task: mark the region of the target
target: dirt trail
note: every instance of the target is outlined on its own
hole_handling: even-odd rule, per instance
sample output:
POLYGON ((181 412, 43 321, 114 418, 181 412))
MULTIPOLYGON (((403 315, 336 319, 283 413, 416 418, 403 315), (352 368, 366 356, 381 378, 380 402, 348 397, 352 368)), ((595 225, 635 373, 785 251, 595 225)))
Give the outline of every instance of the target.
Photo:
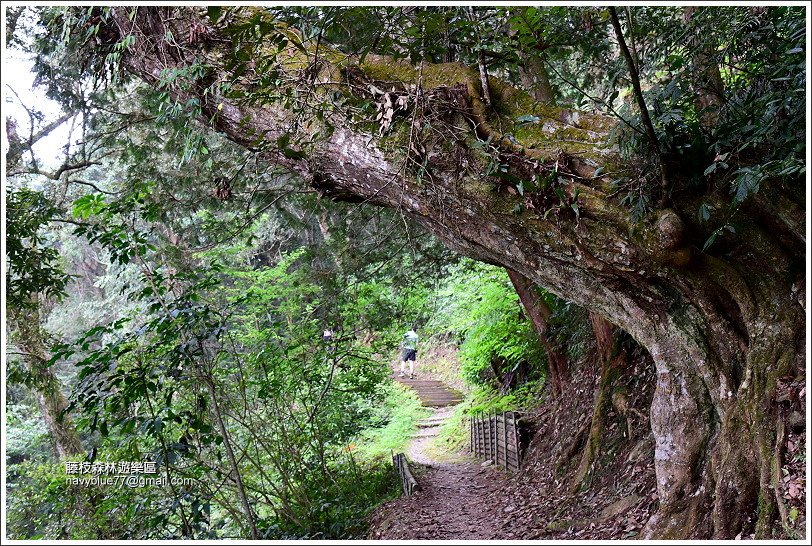
POLYGON ((428 448, 434 441, 437 436, 442 425, 445 421, 453 412, 453 405, 448 407, 436 408, 432 416, 422 420, 418 424, 418 430, 406 450, 406 454, 409 461, 428 466, 439 465, 440 463, 434 459, 428 448))
MULTIPOLYGON (((412 465, 420 488, 410 497, 402 497, 383 505, 376 511, 368 538, 379 540, 425 539, 438 540, 493 539, 506 538, 499 527, 501 507, 493 507, 483 501, 485 496, 500 487, 506 478, 490 466, 483 467, 479 461, 464 453, 443 453, 438 457, 438 449, 431 446, 445 420, 453 413, 453 406, 460 401, 455 399, 440 407, 435 407, 432 415, 418 423, 418 429, 406 451, 407 457, 412 465)), ((434 384, 430 393, 420 391, 420 381, 403 382, 414 388, 426 405, 425 400, 443 401, 451 395, 440 393, 434 384)), ((444 387, 447 392, 456 392, 444 387)))

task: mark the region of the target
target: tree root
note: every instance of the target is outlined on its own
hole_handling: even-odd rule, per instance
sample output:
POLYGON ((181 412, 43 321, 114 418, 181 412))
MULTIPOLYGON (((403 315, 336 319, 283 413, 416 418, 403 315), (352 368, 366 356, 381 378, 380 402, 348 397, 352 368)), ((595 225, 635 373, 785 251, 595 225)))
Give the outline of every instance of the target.
POLYGON ((600 449, 600 444, 601 438, 604 428, 604 419, 609 402, 609 389, 611 385, 611 381, 609 381, 608 367, 604 365, 601 381, 596 394, 595 403, 588 436, 580 462, 571 483, 570 488, 572 493, 577 492, 584 482, 591 471, 600 449))
POLYGON ((604 420, 610 404, 622 406, 617 411, 626 418, 629 437, 631 429, 628 413, 628 397, 623 394, 621 389, 613 393, 613 386, 620 373, 628 366, 629 360, 628 356, 621 345, 621 336, 622 332, 600 316, 591 313, 590 318, 596 339, 601 360, 601 376, 595 399, 595 403, 589 433, 581 459, 570 486, 571 493, 575 493, 581 488, 591 471, 600 450, 601 438, 605 427, 604 420))
POLYGON ((587 433, 591 423, 588 421, 583 424, 573 436, 568 446, 562 450, 555 464, 555 468, 556 472, 560 472, 581 449, 583 445, 583 438, 587 433))
POLYGON ((781 471, 784 451, 786 446, 785 437, 785 424, 782 418, 779 416, 776 423, 776 438, 772 463, 772 486, 774 493, 777 507, 783 528, 787 528, 789 524, 789 517, 787 507, 783 500, 783 495, 781 489, 781 471))

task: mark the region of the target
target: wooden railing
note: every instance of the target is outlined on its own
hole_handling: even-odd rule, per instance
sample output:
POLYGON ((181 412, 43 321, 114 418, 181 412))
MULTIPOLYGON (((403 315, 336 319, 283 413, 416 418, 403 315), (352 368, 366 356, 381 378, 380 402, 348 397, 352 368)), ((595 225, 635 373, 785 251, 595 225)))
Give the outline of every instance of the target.
POLYGON ((392 455, 393 465, 400 478, 404 494, 407 496, 411 496, 414 491, 418 489, 418 485, 409 468, 407 460, 403 453, 398 453, 392 455))
POLYGON ((511 472, 516 472, 520 469, 523 452, 521 438, 518 412, 506 412, 499 414, 486 416, 470 419, 470 449, 475 455, 489 459, 495 464, 511 472))

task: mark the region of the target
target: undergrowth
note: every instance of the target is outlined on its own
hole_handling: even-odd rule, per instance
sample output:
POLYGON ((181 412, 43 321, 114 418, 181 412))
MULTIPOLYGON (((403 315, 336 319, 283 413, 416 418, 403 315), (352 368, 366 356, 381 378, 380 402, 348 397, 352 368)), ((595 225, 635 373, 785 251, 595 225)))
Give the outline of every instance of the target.
POLYGON ((543 379, 523 384, 507 394, 500 394, 498 390, 491 386, 478 386, 473 389, 460 404, 456 406, 453 413, 441 427, 432 446, 437 450, 456 452, 468 449, 469 435, 468 418, 510 411, 522 411, 530 409, 539 405, 541 401, 541 394, 544 384, 543 379))
POLYGON ((377 426, 373 426, 362 431, 356 442, 348 446, 360 463, 368 463, 388 461, 392 452, 402 451, 410 440, 410 436, 416 431, 416 422, 430 414, 429 410, 421 406, 417 395, 411 390, 395 383, 385 387, 386 394, 383 404, 378 410, 374 418, 377 422, 377 426))

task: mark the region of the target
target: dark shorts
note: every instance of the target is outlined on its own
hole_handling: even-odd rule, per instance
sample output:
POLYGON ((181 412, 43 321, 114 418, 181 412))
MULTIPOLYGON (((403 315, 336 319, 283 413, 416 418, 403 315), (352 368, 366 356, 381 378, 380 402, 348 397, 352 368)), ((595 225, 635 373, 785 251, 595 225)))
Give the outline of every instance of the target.
POLYGON ((416 359, 416 350, 414 349, 403 349, 402 356, 402 360, 405 361, 410 361, 408 360, 415 361, 416 359))

